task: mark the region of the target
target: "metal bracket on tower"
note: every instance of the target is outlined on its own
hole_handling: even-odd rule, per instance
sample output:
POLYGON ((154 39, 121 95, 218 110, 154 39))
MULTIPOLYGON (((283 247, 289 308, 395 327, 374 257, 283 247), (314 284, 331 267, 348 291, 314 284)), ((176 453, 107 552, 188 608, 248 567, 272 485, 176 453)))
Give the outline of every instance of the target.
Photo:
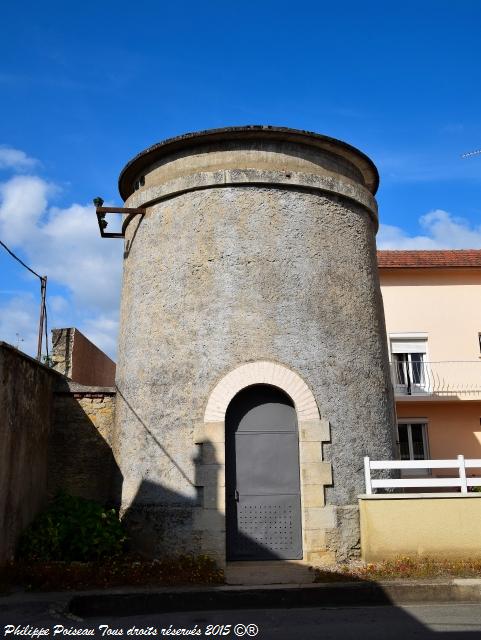
POLYGON ((99 197, 93 199, 93 202, 96 208, 96 212, 101 238, 125 238, 125 232, 126 222, 136 215, 144 215, 147 211, 142 208, 133 208, 111 207, 103 207, 103 199, 99 197), (105 230, 107 227, 108 223, 106 219, 106 213, 113 213, 126 214, 127 217, 122 226, 121 232, 106 232, 105 230))

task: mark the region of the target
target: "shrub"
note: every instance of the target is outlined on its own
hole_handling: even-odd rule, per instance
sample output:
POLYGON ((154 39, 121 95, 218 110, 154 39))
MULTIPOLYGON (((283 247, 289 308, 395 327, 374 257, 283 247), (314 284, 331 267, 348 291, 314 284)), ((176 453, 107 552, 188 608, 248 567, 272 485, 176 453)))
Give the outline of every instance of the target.
POLYGON ((122 552, 126 538, 124 530, 114 509, 106 509, 96 502, 64 493, 60 493, 55 499, 33 522, 21 537, 17 554, 19 558, 36 561, 88 561, 117 556, 122 552))

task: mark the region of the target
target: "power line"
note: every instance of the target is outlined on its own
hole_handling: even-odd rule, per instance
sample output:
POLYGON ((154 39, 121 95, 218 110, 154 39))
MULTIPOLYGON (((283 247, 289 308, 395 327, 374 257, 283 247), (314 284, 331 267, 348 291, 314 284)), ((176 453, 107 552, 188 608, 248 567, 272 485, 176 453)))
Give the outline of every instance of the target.
POLYGON ((47 314, 46 301, 46 294, 47 278, 46 276, 42 276, 36 272, 31 268, 12 251, 9 248, 4 242, 0 240, 0 244, 10 255, 12 257, 31 273, 40 279, 41 291, 41 300, 40 313, 38 337, 37 358, 40 362, 42 347, 44 325, 45 327, 45 336, 46 346, 47 364, 49 355, 48 344, 47 314))
POLYGON ((16 255, 7 247, 7 245, 0 240, 0 245, 3 246, 6 251, 17 261, 29 271, 40 279, 42 280, 45 277, 41 276, 32 269, 26 264, 16 255))

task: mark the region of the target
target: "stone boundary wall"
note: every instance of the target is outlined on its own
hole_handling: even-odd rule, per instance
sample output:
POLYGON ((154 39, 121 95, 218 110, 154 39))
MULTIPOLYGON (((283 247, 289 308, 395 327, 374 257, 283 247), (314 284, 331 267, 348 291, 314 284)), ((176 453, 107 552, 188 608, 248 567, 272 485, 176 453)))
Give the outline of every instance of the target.
POLYGON ((56 389, 54 395, 54 412, 53 425, 49 445, 49 466, 48 487, 49 495, 53 496, 61 489, 73 495, 95 500, 108 505, 117 505, 116 493, 120 490, 120 480, 117 467, 111 448, 115 403, 115 389, 111 387, 88 387, 65 381, 61 388, 56 389))
POLYGON ((0 341, 0 565, 13 558, 19 536, 46 502, 47 496, 48 448, 52 411, 52 391, 57 373, 8 344, 0 341))
POLYGON ((111 387, 88 387, 76 384, 10 345, 0 341, 0 566, 12 559, 21 533, 50 499, 61 489, 73 494, 116 506, 121 485, 121 479, 111 449, 115 399, 115 389, 111 387))

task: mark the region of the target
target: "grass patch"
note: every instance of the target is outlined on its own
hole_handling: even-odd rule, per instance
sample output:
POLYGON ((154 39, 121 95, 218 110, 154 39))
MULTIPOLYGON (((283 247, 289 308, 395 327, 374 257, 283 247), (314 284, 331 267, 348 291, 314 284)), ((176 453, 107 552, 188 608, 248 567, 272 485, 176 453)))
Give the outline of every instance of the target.
POLYGON ((39 561, 35 562, 18 561, 5 566, 0 572, 0 582, 5 588, 20 587, 35 591, 76 590, 130 586, 167 586, 221 584, 224 580, 223 572, 218 568, 214 561, 206 556, 180 556, 175 558, 147 560, 134 557, 124 557, 92 562, 39 561))
POLYGON ((315 568, 315 583, 348 581, 376 581, 406 579, 428 579, 459 578, 481 578, 481 559, 463 560, 442 560, 427 558, 400 557, 395 559, 376 563, 353 563, 340 565, 330 568, 315 568))

